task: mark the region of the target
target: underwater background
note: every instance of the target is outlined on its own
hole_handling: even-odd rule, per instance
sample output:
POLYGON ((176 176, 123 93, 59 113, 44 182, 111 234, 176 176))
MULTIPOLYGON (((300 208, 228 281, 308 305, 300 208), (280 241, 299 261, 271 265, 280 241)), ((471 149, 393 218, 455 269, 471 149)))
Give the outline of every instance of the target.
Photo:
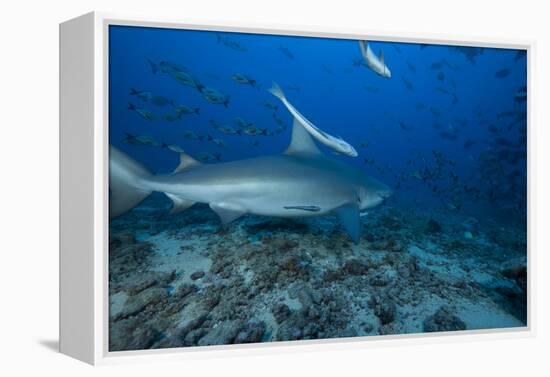
POLYGON ((369 41, 376 56, 383 50, 384 61, 391 71, 391 79, 379 76, 364 64, 357 41, 349 40, 118 26, 109 26, 109 142, 159 175, 172 173, 182 151, 206 163, 219 163, 284 152, 290 141, 292 117, 279 100, 266 91, 274 81, 281 85, 289 101, 317 127, 352 144, 359 157, 338 156, 322 145, 322 152, 365 171, 393 189, 393 196, 363 217, 360 243, 354 245, 333 216, 292 220, 246 216, 224 226, 206 204, 197 204, 182 213, 170 215, 171 200, 157 192, 131 211, 110 221, 109 274, 110 351, 125 350, 461 330, 520 327, 527 325, 527 87, 526 50, 521 50, 369 41))

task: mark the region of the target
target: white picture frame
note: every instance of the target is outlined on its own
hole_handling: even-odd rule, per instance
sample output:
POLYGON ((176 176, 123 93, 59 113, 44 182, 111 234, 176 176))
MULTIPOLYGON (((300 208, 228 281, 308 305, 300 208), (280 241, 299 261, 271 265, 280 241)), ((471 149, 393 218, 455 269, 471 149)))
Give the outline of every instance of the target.
MULTIPOLYGON (((534 41, 429 35, 421 33, 386 33, 365 30, 331 29, 302 26, 242 24, 233 22, 197 22, 93 12, 60 24, 60 352, 91 364, 106 364, 141 360, 223 356, 239 354, 257 354, 293 352, 297 346, 309 350, 380 346, 392 342, 415 343, 457 341, 534 336, 534 256, 531 246, 531 221, 528 221, 528 289, 527 326, 522 328, 486 330, 471 330, 454 333, 415 334, 237 345, 116 352, 108 352, 108 110, 108 26, 113 25, 127 25, 184 29, 242 32, 266 34, 376 40, 451 45, 527 49, 529 99, 532 92, 532 77, 535 45, 534 41)), ((532 130, 532 101, 528 102, 528 154, 533 155, 532 130)), ((528 157, 528 214, 532 219, 531 186, 532 159, 528 157)))

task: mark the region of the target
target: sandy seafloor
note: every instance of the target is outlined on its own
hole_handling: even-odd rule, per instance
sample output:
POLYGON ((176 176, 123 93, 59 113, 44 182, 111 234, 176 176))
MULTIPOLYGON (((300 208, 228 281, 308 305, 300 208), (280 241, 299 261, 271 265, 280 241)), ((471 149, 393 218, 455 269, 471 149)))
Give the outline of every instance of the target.
POLYGON ((109 347, 111 351, 308 339, 314 339, 461 330, 520 327, 526 325, 526 230, 452 213, 403 209, 389 205, 374 209, 362 221, 362 236, 359 244, 353 244, 342 230, 336 216, 293 220, 245 216, 222 228, 216 214, 204 205, 196 205, 180 214, 168 215, 170 202, 160 194, 154 194, 133 211, 110 222, 109 290, 109 347))

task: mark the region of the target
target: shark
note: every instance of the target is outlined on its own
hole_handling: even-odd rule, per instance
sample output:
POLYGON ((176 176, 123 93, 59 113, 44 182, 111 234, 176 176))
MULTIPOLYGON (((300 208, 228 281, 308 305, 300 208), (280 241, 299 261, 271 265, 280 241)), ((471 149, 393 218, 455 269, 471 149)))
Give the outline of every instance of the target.
POLYGON ((385 63, 384 53, 381 51, 379 56, 376 56, 370 47, 368 42, 360 40, 359 43, 361 53, 365 63, 367 67, 377 74, 385 78, 391 78, 391 72, 385 63))
POLYGON ((154 174, 143 165, 112 145, 109 150, 109 207, 110 219, 120 216, 138 205, 153 192, 162 192, 174 202, 170 213, 178 213, 197 203, 206 203, 221 219, 222 224, 226 224, 247 214, 285 218, 297 218, 335 214, 339 217, 346 233, 357 244, 360 238, 360 218, 368 210, 385 202, 392 192, 389 187, 356 167, 329 157, 321 152, 300 119, 294 119, 290 144, 283 153, 221 163, 202 163, 185 153, 180 153, 180 162, 172 174, 154 174))
POLYGON ((287 99, 282 89, 277 83, 273 82, 271 87, 268 91, 280 100, 292 115, 295 121, 299 122, 309 133, 312 136, 319 142, 334 150, 335 152, 352 157, 357 157, 358 154, 354 147, 339 137, 335 137, 321 130, 312 123, 299 112, 287 99))

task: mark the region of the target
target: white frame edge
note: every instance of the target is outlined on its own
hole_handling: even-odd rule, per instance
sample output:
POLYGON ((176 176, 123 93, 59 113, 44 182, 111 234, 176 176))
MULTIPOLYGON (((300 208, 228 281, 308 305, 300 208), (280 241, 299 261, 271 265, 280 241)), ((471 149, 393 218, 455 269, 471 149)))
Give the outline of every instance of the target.
POLYGON ((534 209, 532 200, 535 189, 532 175, 534 164, 533 90, 533 78, 535 42, 531 40, 516 40, 487 37, 464 37, 403 33, 371 32, 367 30, 287 25, 274 25, 204 20, 176 20, 168 18, 132 16, 118 14, 93 12, 60 24, 60 352, 91 364, 106 364, 197 358, 306 352, 323 349, 340 350, 346 349, 479 340, 488 340, 535 336, 534 283, 536 276, 532 237, 534 209), (455 333, 427 333, 285 342, 260 343, 255 344, 115 352, 108 352, 108 25, 121 25, 303 36, 469 46, 527 49, 528 63, 528 323, 526 327, 506 329, 472 330, 455 333))

